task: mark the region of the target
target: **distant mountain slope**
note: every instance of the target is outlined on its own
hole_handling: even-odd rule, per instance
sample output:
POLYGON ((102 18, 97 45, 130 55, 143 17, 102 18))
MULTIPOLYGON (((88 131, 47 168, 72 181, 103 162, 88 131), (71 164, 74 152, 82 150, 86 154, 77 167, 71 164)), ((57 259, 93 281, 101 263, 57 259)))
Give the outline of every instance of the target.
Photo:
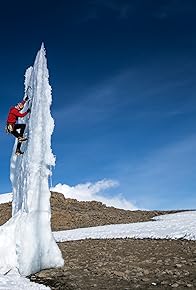
MULTIPOLYGON (((108 207, 100 202, 92 201, 84 202, 78 201, 74 199, 65 199, 62 193, 52 192, 51 199, 52 219, 51 217, 52 225, 52 230, 54 231, 77 228, 111 224, 127 223, 147 221, 153 217, 158 215, 177 212, 175 211, 139 211, 141 210, 134 211, 119 209, 112 207, 108 207)), ((0 204, 0 225, 4 224, 11 216, 11 202, 9 203, 0 204)))

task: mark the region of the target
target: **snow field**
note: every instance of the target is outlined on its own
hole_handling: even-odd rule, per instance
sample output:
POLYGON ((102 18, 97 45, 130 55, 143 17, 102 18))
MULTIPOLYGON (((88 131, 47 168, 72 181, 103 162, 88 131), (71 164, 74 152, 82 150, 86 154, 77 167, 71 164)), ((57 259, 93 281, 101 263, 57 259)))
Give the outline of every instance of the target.
POLYGON ((196 211, 187 211, 189 212, 184 212, 159 216, 154 218, 154 221, 136 223, 126 224, 121 224, 93 227, 77 229, 62 231, 54 232, 55 241, 60 242, 77 240, 88 239, 102 239, 125 238, 133 238, 142 239, 146 238, 157 239, 179 239, 196 240, 196 211))

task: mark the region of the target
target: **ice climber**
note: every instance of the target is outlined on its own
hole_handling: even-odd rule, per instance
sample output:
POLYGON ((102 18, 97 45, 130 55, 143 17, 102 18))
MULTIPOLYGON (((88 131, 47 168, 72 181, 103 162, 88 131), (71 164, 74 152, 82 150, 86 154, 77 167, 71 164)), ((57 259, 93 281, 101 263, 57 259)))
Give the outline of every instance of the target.
POLYGON ((17 124, 18 118, 21 118, 27 115, 30 111, 30 109, 23 113, 20 112, 24 107, 25 104, 28 99, 28 97, 26 97, 22 102, 18 103, 15 107, 11 107, 8 114, 7 121, 6 130, 9 134, 10 133, 15 136, 18 140, 18 141, 15 154, 18 155, 20 155, 24 153, 24 152, 21 151, 21 146, 22 142, 27 140, 27 138, 23 136, 25 130, 26 124, 17 124))

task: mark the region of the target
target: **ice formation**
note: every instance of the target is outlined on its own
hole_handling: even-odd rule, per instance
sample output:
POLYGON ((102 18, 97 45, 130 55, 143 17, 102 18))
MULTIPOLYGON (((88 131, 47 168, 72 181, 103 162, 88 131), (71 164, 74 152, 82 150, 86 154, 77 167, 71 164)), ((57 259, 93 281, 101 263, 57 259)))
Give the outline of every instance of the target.
POLYGON ((27 123, 26 132, 29 140, 21 146, 25 154, 17 157, 14 153, 16 145, 14 145, 13 152, 11 159, 10 177, 12 184, 13 192, 12 213, 12 217, 7 223, 0 227, 0 274, 4 274, 12 269, 17 268, 20 274, 24 276, 34 273, 42 269, 63 266, 63 261, 61 253, 54 239, 51 229, 50 219, 51 215, 50 202, 50 192, 48 182, 49 175, 51 174, 50 167, 56 162, 51 149, 51 137, 54 126, 54 122, 51 116, 50 108, 52 99, 51 94, 51 88, 48 80, 49 76, 48 72, 44 46, 42 45, 36 57, 33 67, 28 68, 25 75, 25 93, 31 98, 24 109, 25 111, 29 105, 31 108, 31 114, 26 116, 21 122, 27 123))

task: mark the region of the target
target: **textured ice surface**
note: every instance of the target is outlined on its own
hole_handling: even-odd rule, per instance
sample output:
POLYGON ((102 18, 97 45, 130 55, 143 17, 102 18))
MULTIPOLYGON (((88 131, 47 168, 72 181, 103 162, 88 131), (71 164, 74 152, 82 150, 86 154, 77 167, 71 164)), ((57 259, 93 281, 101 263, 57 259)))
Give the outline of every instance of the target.
POLYGON ((52 153, 51 146, 51 137, 54 126, 54 122, 51 116, 50 107, 52 99, 51 96, 51 89, 48 79, 48 72, 44 46, 42 46, 36 57, 34 65, 27 70, 25 77, 25 92, 28 88, 28 93, 31 98, 31 100, 23 110, 27 110, 27 106, 31 106, 31 116, 28 115, 21 121, 27 124, 26 133, 28 137, 28 141, 21 146, 24 151, 24 155, 18 157, 14 154, 16 145, 14 145, 13 152, 11 159, 10 177, 12 184, 13 191, 12 218, 4 225, 0 227, 0 275, 16 267, 21 275, 26 276, 45 268, 63 266, 63 261, 62 256, 51 231, 50 219, 51 215, 50 204, 50 192, 48 184, 48 178, 50 174, 50 166, 55 164, 55 159, 52 153))

